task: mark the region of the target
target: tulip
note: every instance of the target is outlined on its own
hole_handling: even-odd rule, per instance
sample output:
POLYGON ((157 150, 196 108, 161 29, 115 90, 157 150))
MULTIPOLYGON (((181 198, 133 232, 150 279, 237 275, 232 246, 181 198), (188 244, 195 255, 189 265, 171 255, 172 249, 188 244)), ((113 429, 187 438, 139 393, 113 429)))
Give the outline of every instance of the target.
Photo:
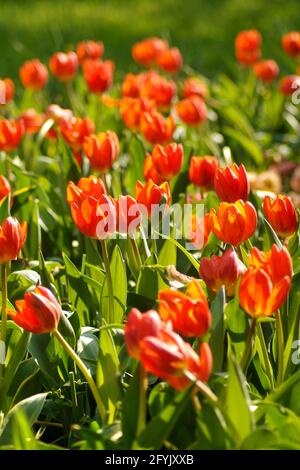
POLYGON ((86 60, 83 65, 83 71, 84 77, 90 92, 95 93, 102 93, 108 89, 109 89, 113 81, 114 63, 108 60, 103 62, 94 60, 86 60))
POLYGON ((8 196, 12 201, 12 190, 10 184, 6 178, 4 176, 0 175, 0 205, 3 200, 3 199, 7 197, 8 196))
POLYGON ((101 178, 98 178, 94 176, 84 177, 79 180, 76 186, 73 182, 69 182, 67 189, 67 201, 70 205, 73 202, 80 204, 88 195, 95 199, 99 199, 102 195, 106 195, 106 191, 105 186, 101 178))
POLYGON ((159 53, 157 57, 157 64, 160 68, 166 72, 173 73, 175 73, 179 71, 182 67, 183 61, 182 56, 178 48, 174 47, 174 48, 164 50, 159 53))
POLYGON ((297 75, 290 75, 283 77, 280 82, 279 89, 282 95, 287 96, 288 96, 292 95, 295 91, 299 90, 300 84, 300 77, 297 75))
POLYGON ((239 168, 235 163, 232 166, 224 168, 217 168, 214 178, 214 189, 220 200, 231 203, 236 201, 240 199, 247 201, 250 190, 250 183, 247 174, 246 169, 242 163, 239 168))
POLYGON ((215 174, 218 167, 218 161, 216 157, 212 156, 205 156, 201 157, 193 156, 190 161, 189 174, 189 178, 192 183, 204 189, 205 190, 209 190, 213 187, 214 179, 215 174))
POLYGON ((9 78, 0 79, 0 105, 4 105, 11 101, 13 99, 15 92, 15 86, 13 81, 9 78))
POLYGON ((81 150, 86 137, 93 133, 95 128, 94 122, 88 118, 83 118, 83 119, 71 116, 69 119, 61 119, 60 124, 60 131, 64 139, 74 152, 78 152, 81 150))
POLYGON ((155 337, 159 335, 159 332, 162 327, 162 323, 158 313, 154 310, 150 310, 142 314, 137 308, 132 308, 128 316, 127 322, 125 326, 125 340, 127 348, 129 355, 136 359, 140 359, 141 347, 141 342, 146 336, 155 337))
POLYGON ((234 245, 235 246, 240 244, 252 236, 256 228, 257 222, 257 215, 254 207, 251 203, 240 200, 233 203, 222 202, 219 207, 217 212, 212 208, 210 212, 210 217, 211 229, 218 238, 225 243, 234 245))
POLYGON ((4 151, 9 152, 16 149, 21 143, 24 132, 24 126, 22 121, 17 121, 4 119, 0 119, 0 150, 4 151))
POLYGON ((115 201, 116 212, 117 224, 117 231, 120 233, 132 233, 140 225, 141 217, 139 206, 134 198, 128 195, 126 196, 119 196, 115 201))
POLYGON ((169 141, 173 134, 175 127, 174 119, 171 115, 166 118, 160 113, 155 111, 145 112, 141 114, 140 125, 140 129, 144 136, 146 140, 153 144, 163 144, 169 141))
POLYGON ((62 81, 69 81, 73 79, 76 74, 78 67, 78 60, 77 56, 75 52, 70 51, 66 53, 60 52, 53 54, 49 62, 49 66, 52 73, 56 78, 62 81))
POLYGON ((266 252, 261 251, 254 247, 249 257, 249 265, 254 267, 263 269, 269 276, 274 284, 278 283, 281 279, 287 276, 291 278, 292 276, 292 261, 291 257, 289 253, 285 247, 279 248, 277 245, 273 244, 270 251, 266 252))
POLYGON ((245 265, 240 260, 234 250, 230 248, 224 252, 221 256, 214 255, 210 258, 201 258, 200 271, 199 271, 202 278, 208 287, 216 293, 220 290, 222 286, 225 286, 227 296, 233 296, 235 292, 235 286, 237 281, 241 275, 246 269, 245 265))
POLYGON ((196 214, 193 214, 192 217, 190 226, 187 234, 187 238, 192 242, 196 249, 201 250, 207 244, 208 238, 211 232, 210 219, 210 214, 205 214, 203 218, 197 218, 196 214))
POLYGON ((211 324, 211 315, 206 297, 200 284, 199 281, 193 280, 188 286, 185 293, 169 289, 162 290, 159 294, 159 313, 162 319, 167 322, 170 321, 175 331, 185 336, 190 337, 202 336, 206 334, 211 324))
POLYGON ((102 173, 105 172, 111 168, 115 160, 117 159, 119 151, 119 142, 117 134, 111 131, 105 131, 107 132, 102 132, 95 135, 93 134, 85 137, 83 147, 85 153, 90 162, 91 168, 102 173))
POLYGON ((24 294, 24 299, 16 301, 16 311, 11 309, 7 309, 8 314, 14 322, 22 328, 32 333, 40 334, 52 332, 57 329, 61 314, 61 307, 57 300, 50 290, 44 287, 40 286, 34 289, 36 290, 24 294))
POLYGON ((148 153, 147 152, 144 162, 144 177, 145 181, 147 181, 152 180, 155 184, 159 185, 163 183, 165 179, 157 170, 153 163, 152 155, 148 153))
POLYGON ((209 93, 208 88, 205 82, 198 78, 189 78, 187 79, 186 79, 183 85, 183 94, 184 98, 189 98, 192 96, 197 96, 203 99, 204 100, 207 98, 209 93))
POLYGON ((16 259, 22 248, 25 242, 27 233, 27 222, 19 223, 16 218, 12 217, 7 217, 3 222, 0 228, 0 265, 16 259))
POLYGON ((121 100, 120 105, 120 110, 122 118, 127 128, 134 130, 139 130, 142 116, 144 112, 151 112, 155 110, 154 103, 150 102, 147 98, 132 98, 126 97, 121 100))
POLYGON ((86 41, 82 41, 77 44, 76 51, 79 62, 80 63, 82 64, 85 60, 89 59, 96 60, 101 58, 104 52, 104 46, 103 42, 99 41, 95 41, 90 40, 86 41))
POLYGON ((277 234, 283 238, 291 236, 292 234, 296 232, 298 224, 298 219, 296 210, 290 197, 283 195, 279 194, 274 200, 269 196, 265 196, 263 207, 266 217, 269 222, 277 234))
POLYGON ((41 128, 43 124, 45 121, 45 116, 37 113, 35 109, 29 109, 23 113, 19 116, 19 120, 23 122, 25 133, 26 134, 34 134, 38 132, 41 128))
POLYGON ((182 121, 188 125, 195 126, 201 125, 206 119, 207 115, 207 110, 206 106, 204 102, 200 97, 196 96, 192 96, 192 97, 184 99, 178 102, 176 106, 176 110, 177 114, 182 121))
POLYGON ((182 165, 183 157, 183 148, 181 144, 171 143, 164 147, 161 145, 156 145, 153 150, 152 155, 148 155, 145 160, 144 173, 145 178, 147 181, 150 177, 155 183, 160 184, 164 181, 169 180, 179 173, 182 165))
POLYGON ((136 199, 138 203, 146 208, 148 212, 148 215, 151 215, 152 205, 158 205, 163 203, 169 205, 171 200, 170 185, 166 182, 165 182, 159 186, 155 184, 152 180, 148 180, 144 186, 139 180, 136 184, 136 199))
POLYGON ((46 84, 48 80, 48 71, 45 65, 41 63, 38 59, 33 59, 35 60, 27 61, 20 67, 20 78, 22 83, 25 88, 29 88, 35 90, 39 90, 43 88, 46 84))
POLYGON ((157 73, 153 71, 150 71, 140 75, 140 82, 139 86, 140 90, 139 95, 155 102, 158 107, 165 107, 169 106, 176 93, 176 84, 172 81, 166 79, 162 77, 157 73))
POLYGON ((236 36, 235 43, 235 51, 237 60, 244 66, 248 66, 253 64, 259 59, 260 55, 261 37, 260 33, 256 30, 246 30, 241 32, 236 36))
POLYGON ((292 32, 285 34, 282 38, 282 46, 283 48, 290 56, 295 57, 299 56, 300 52, 300 32, 292 32))
POLYGON ((125 75, 125 77, 122 83, 121 89, 123 98, 124 97, 137 98, 140 96, 141 88, 141 76, 142 74, 137 75, 130 73, 125 75))
POLYGON ((159 53, 168 48, 168 42, 159 38, 154 37, 152 38, 148 38, 142 41, 135 44, 132 49, 132 56, 135 61, 136 62, 141 65, 148 67, 152 65, 156 62, 157 57, 159 53))
POLYGON ((275 80, 279 73, 279 68, 277 64, 274 60, 262 60, 260 61, 255 63, 253 67, 254 72, 257 78, 267 83, 271 83, 275 80))

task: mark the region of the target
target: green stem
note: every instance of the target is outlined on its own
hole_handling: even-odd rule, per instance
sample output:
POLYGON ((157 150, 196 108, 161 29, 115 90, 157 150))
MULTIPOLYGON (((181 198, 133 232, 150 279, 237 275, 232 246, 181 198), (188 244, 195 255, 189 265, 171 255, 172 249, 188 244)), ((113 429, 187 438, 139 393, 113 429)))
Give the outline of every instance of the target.
POLYGON ((139 402, 138 406, 139 408, 138 412, 137 433, 137 437, 141 433, 145 426, 146 422, 146 414, 147 406, 146 393, 148 382, 147 378, 147 374, 142 364, 140 364, 139 371, 139 402))
POLYGON ((112 323, 114 316, 114 301, 113 286, 109 259, 106 242, 105 240, 100 240, 101 247, 103 260, 106 273, 106 279, 108 288, 109 306, 109 313, 107 321, 108 323, 112 323))
POLYGON ((255 332, 256 322, 256 318, 253 318, 251 322, 244 350, 243 355, 241 359, 240 366, 243 371, 245 371, 248 363, 251 352, 252 343, 252 339, 255 332))
POLYGON ((130 237, 130 242, 132 246, 132 248, 134 255, 136 263, 137 269, 140 269, 142 265, 142 262, 139 250, 137 245, 136 240, 133 235, 133 237, 130 237))
POLYGON ((265 364, 266 372, 270 381, 272 391, 274 388, 274 383, 273 372, 269 358, 267 349, 263 332, 262 328, 261 323, 257 323, 257 330, 256 328, 257 333, 260 343, 264 359, 265 364))
MULTIPOLYGON (((7 302, 7 264, 5 263, 3 264, 2 265, 2 295, 1 318, 1 323, 0 340, 3 344, 4 352, 3 350, 4 355, 5 356, 5 346, 7 327, 7 314, 6 310, 7 302)), ((0 364, 0 385, 2 390, 2 385, 4 369, 5 365, 4 363, 6 358, 4 357, 4 362, 0 364)))
POLYGON ((278 366, 277 379, 276 386, 280 385, 283 381, 284 377, 284 344, 283 331, 281 318, 280 311, 278 310, 275 315, 276 321, 276 328, 278 344, 278 366))
POLYGON ((80 358, 64 338, 58 330, 53 330, 53 334, 57 339, 63 347, 70 357, 75 363, 85 378, 90 388, 93 395, 98 408, 99 413, 103 422, 105 422, 106 418, 106 412, 100 396, 99 391, 93 379, 88 370, 80 358))

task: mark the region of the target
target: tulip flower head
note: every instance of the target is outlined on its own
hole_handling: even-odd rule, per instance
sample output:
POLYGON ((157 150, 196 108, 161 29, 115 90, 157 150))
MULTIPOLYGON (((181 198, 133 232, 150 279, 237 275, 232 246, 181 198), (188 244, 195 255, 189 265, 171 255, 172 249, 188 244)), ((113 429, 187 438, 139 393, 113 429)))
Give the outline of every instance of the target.
POLYGON ((164 181, 167 181, 171 179, 179 173, 182 165, 183 157, 183 148, 181 144, 171 143, 164 147, 161 145, 156 145, 153 150, 152 155, 148 154, 146 157, 144 167, 144 174, 146 181, 151 178, 155 183, 160 184, 164 181))
POLYGON ((91 168, 102 173, 105 172, 111 168, 115 160, 117 159, 119 151, 119 140, 117 134, 111 131, 105 131, 107 132, 102 132, 96 135, 94 134, 85 137, 83 145, 84 151, 90 162, 91 168))
POLYGON ((144 136, 147 141, 153 144, 163 144, 168 142, 172 137, 175 127, 174 118, 170 115, 166 118, 160 113, 156 111, 151 111, 149 112, 145 112, 141 114, 140 123, 140 130, 144 136))
POLYGON ((248 66, 254 64, 259 59, 260 55, 261 37, 260 33, 256 30, 244 30, 239 33, 236 37, 235 42, 235 51, 237 60, 244 66, 248 66))
POLYGON ((213 187, 215 174, 218 167, 218 161, 216 157, 212 156, 205 156, 201 157, 193 156, 190 161, 189 174, 189 179, 193 184, 202 188, 205 190, 209 190, 213 187))
POLYGON ((22 121, 9 120, 5 119, 0 119, 0 150, 8 152, 15 150, 20 144, 22 140, 24 133, 24 125, 22 121))
POLYGON ((239 168, 235 163, 232 166, 224 168, 217 168, 215 173, 214 180, 214 188, 217 195, 221 201, 229 202, 230 203, 235 202, 240 199, 247 201, 250 190, 250 184, 245 167, 242 163, 239 168))
POLYGON ((174 47, 173 48, 167 49, 164 50, 159 53, 157 57, 157 64, 160 68, 166 72, 172 73, 176 73, 179 72, 182 67, 183 61, 182 56, 178 48, 174 47))
POLYGON ((285 34, 282 38, 282 46, 285 51, 288 54, 292 57, 296 57, 300 55, 300 32, 292 32, 285 34))
POLYGON ((299 90, 300 86, 300 77, 297 75, 289 75, 284 77, 283 77, 280 82, 279 89, 280 93, 285 96, 289 96, 293 94, 294 92, 299 90))
POLYGON ((279 68, 277 64, 274 60, 262 60, 260 61, 255 63, 253 67, 254 72, 257 78, 267 83, 272 83, 277 77, 279 73, 279 68))
POLYGON ((148 336, 155 337, 159 334, 162 324, 159 314, 155 310, 150 310, 142 314, 138 309, 134 308, 129 313, 127 322, 125 326, 125 339, 128 352, 133 358, 138 359, 140 358, 141 348, 141 342, 144 338, 148 336))
POLYGON ((136 184, 136 199, 139 204, 147 209, 149 217, 153 211, 158 205, 165 204, 169 207, 171 200, 170 185, 166 182, 158 186, 151 179, 144 184, 139 181, 136 184))
POLYGON ((292 201, 290 197, 280 194, 274 200, 269 196, 265 196, 263 207, 266 217, 269 222, 275 231, 279 236, 284 238, 290 236, 297 231, 298 223, 298 218, 296 210, 292 201))
POLYGON ((48 71, 45 65, 40 62, 38 58, 33 60, 25 62, 20 69, 20 78, 22 83, 25 88, 29 88, 33 90, 39 90, 43 88, 46 84, 48 80, 48 71))
POLYGON ((82 41, 77 44, 76 51, 78 59, 80 64, 84 63, 85 60, 89 59, 96 60, 101 58, 104 52, 104 46, 103 42, 99 41, 95 41, 90 40, 86 41, 82 41))
POLYGON ((92 60, 88 59, 83 64, 83 71, 84 77, 90 92, 95 93, 102 93, 110 88, 113 81, 114 65, 112 61, 108 60, 106 61, 92 60))
POLYGON ((128 195, 126 196, 120 196, 115 200, 116 214, 117 224, 117 228, 116 228, 119 233, 127 233, 131 234, 139 227, 141 220, 141 214, 140 210, 139 205, 135 199, 128 195))
POLYGON ((95 128, 94 122, 88 118, 83 118, 83 119, 76 117, 72 116, 67 119, 61 119, 60 124, 60 131, 64 139, 71 148, 75 153, 79 152, 82 148, 85 138, 94 132, 95 128))
POLYGON ((78 60, 77 56, 75 52, 70 51, 66 53, 62 52, 58 52, 52 55, 49 62, 49 66, 52 73, 58 80, 63 81, 69 81, 73 79, 77 72, 78 66, 78 60))
POLYGON ((3 222, 0 228, 0 264, 6 263, 10 261, 15 260, 19 254, 25 242, 27 234, 27 222, 19 223, 17 219, 13 217, 7 217, 3 222))
POLYGON ((176 112, 179 118, 186 124, 192 126, 198 126, 204 123, 206 119, 207 115, 207 109, 205 103, 201 97, 197 96, 192 96, 182 100, 177 103, 176 108, 176 112))
POLYGON ((204 101, 208 96, 209 92, 206 83, 202 80, 198 78, 190 78, 186 79, 183 85, 183 91, 182 91, 184 98, 189 98, 192 96, 197 96, 203 99, 204 101))
POLYGON ((159 54, 160 53, 168 48, 168 42, 159 38, 154 37, 152 38, 148 38, 135 44, 132 49, 132 56, 135 61, 136 62, 141 65, 147 67, 154 65, 159 54))

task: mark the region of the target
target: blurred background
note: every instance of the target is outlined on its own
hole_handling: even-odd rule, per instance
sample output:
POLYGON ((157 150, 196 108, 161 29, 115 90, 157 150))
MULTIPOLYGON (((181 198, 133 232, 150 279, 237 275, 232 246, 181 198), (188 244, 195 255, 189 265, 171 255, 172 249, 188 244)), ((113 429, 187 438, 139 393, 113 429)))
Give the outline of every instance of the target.
POLYGON ((185 62, 210 78, 221 72, 230 73, 235 65, 233 44, 236 33, 241 29, 258 28, 263 35, 263 57, 278 60, 283 64, 290 59, 282 51, 280 45, 281 34, 299 28, 299 0, 246 0, 85 0, 0 0, 0 39, 1 43, 0 76, 17 76, 19 66, 27 59, 38 57, 45 62, 54 51, 71 48, 81 39, 100 39, 104 41, 106 49, 105 57, 115 59, 118 69, 128 68, 131 61, 130 50, 133 43, 147 36, 158 35, 166 38, 181 49, 185 62))

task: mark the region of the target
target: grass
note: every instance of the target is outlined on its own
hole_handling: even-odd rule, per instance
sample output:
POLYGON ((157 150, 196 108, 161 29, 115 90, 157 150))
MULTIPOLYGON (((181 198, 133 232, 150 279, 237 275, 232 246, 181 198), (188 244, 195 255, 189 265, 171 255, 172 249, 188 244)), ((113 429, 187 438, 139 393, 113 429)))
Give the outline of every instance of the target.
POLYGON ((39 57, 46 62, 53 51, 73 46, 78 40, 90 38, 104 40, 106 47, 106 57, 110 56, 115 59, 119 68, 127 67, 131 59, 130 50, 133 42, 150 35, 162 35, 181 48, 187 63, 208 76, 213 76, 221 71, 230 72, 234 63, 233 41, 236 34, 240 29, 256 27, 264 34, 263 56, 284 60, 280 45, 280 37, 282 33, 299 27, 298 19, 299 7, 298 0, 274 0, 270 2, 266 0, 253 0, 249 3, 242 0, 94 0, 60 0, 56 3, 52 0, 1 0, 0 10, 1 76, 10 75, 16 77, 20 64, 28 58, 39 57))

